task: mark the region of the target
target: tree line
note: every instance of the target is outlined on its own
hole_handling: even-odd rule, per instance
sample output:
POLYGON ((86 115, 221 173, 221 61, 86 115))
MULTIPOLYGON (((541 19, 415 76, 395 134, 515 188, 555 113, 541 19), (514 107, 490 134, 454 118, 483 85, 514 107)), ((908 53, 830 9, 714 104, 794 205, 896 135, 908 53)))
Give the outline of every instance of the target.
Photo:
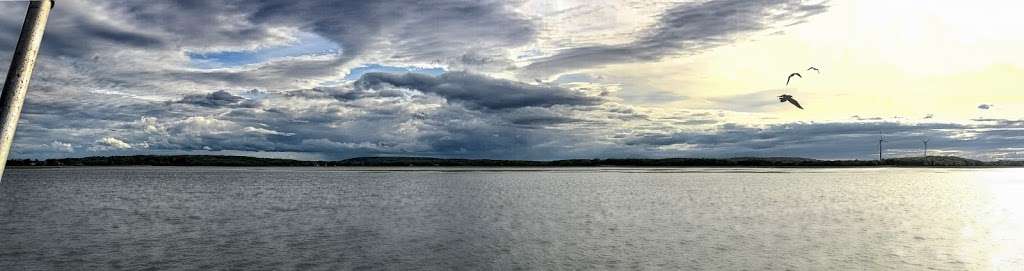
POLYGON ((714 158, 617 159, 577 159, 544 161, 477 159, 454 159, 423 157, 364 157, 333 161, 311 161, 240 156, 200 155, 136 155, 134 156, 105 156, 38 160, 30 159, 16 159, 7 161, 7 165, 24 167, 39 166, 211 166, 289 167, 344 166, 392 167, 407 166, 429 167, 433 166, 450 167, 472 166, 479 167, 588 167, 611 166, 662 167, 851 167, 896 166, 975 167, 1015 167, 1024 166, 1024 161, 1000 161, 988 162, 951 156, 910 157, 886 159, 882 161, 872 160, 822 160, 788 157, 747 157, 720 159, 714 158))

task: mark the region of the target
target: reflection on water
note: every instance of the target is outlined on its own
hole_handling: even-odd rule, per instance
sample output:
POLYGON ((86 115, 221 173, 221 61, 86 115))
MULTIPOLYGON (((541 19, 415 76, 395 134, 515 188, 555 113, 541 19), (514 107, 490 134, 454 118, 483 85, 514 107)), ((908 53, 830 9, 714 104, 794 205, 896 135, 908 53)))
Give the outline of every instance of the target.
POLYGON ((136 168, 12 169, 0 184, 0 269, 171 269, 404 269, 782 269, 807 270, 838 269, 1015 269, 1024 264, 1024 169, 557 169, 537 170, 507 169, 364 169, 358 170, 207 168, 136 168))
MULTIPOLYGON (((987 249, 990 253, 989 257, 993 266, 1000 267, 1014 267, 1020 269, 1024 264, 1024 170, 1018 169, 1000 169, 986 171, 976 174, 976 179, 981 181, 978 187, 980 199, 988 203, 977 209, 976 222, 980 228, 991 231, 989 245, 987 249)), ((964 231, 965 235, 974 233, 974 229, 964 231)))

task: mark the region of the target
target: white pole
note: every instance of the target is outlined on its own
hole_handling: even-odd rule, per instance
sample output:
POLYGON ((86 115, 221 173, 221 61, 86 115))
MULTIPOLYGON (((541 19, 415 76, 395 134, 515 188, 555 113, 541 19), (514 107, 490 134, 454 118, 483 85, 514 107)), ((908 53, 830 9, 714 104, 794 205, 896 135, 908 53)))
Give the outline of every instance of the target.
POLYGON ((27 13, 4 85, 0 99, 0 178, 2 176, 13 139, 33 70, 49 13, 54 4, 53 0, 45 0, 41 1, 30 1, 27 13))

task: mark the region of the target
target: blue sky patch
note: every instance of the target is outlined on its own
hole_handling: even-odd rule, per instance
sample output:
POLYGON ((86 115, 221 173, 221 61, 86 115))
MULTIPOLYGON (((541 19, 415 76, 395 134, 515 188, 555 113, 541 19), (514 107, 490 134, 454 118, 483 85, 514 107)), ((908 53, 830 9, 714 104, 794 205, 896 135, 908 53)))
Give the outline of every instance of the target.
POLYGON ((193 67, 206 69, 227 68, 260 63, 279 58, 309 55, 336 54, 341 53, 341 47, 337 44, 316 34, 306 33, 299 34, 299 38, 298 42, 291 44, 248 51, 195 52, 186 52, 193 67))

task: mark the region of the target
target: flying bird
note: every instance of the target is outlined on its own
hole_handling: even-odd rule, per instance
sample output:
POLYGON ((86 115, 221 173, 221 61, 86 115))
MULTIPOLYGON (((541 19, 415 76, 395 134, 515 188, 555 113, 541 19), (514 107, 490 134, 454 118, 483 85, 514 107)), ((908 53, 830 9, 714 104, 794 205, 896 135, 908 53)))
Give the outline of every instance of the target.
POLYGON ((793 99, 792 95, 784 94, 779 96, 778 97, 781 103, 782 102, 789 102, 798 108, 802 110, 804 109, 799 103, 797 100, 793 99))
POLYGON ((818 68, 811 66, 813 67, 810 67, 807 69, 808 71, 813 70, 820 74, 820 70, 818 68))
POLYGON ((797 73, 793 73, 788 76, 786 84, 788 87, 788 85, 790 81, 794 76, 802 78, 801 74, 797 73))

